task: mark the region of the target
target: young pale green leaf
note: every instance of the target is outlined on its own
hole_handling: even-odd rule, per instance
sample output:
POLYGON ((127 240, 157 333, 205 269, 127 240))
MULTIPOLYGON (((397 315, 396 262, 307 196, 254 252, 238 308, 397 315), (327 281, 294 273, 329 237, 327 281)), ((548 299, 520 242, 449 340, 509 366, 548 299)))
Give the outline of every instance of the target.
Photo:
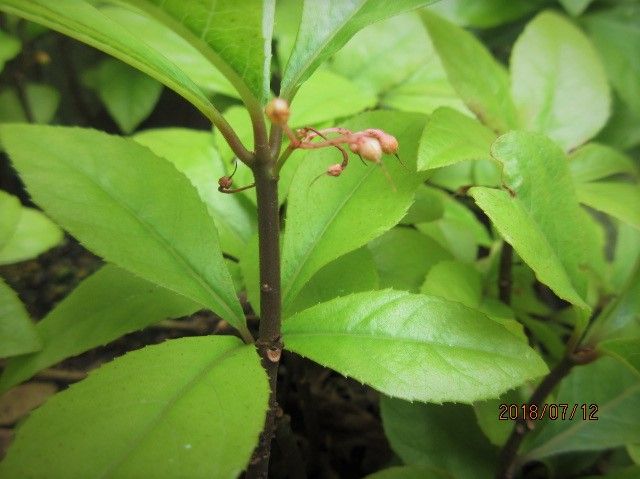
POLYGON ((614 358, 632 370, 634 373, 640 377, 640 338, 636 337, 634 338, 627 338, 608 340, 598 344, 598 349, 605 354, 614 358))
POLYGON ((486 126, 500 133, 505 132, 518 126, 516 110, 509 92, 509 78, 505 68, 497 62, 483 44, 470 33, 454 25, 431 12, 424 11, 422 17, 446 71, 449 80, 467 106, 478 118, 486 126))
MULTIPOLYGON (((60 100, 60 95, 58 91, 49 85, 32 83, 27 83, 25 90, 26 101, 29 107, 33 122, 43 124, 50 123, 53 119, 59 106, 60 100)), ((22 122, 29 123, 29 115, 25 110, 24 106, 21 101, 18 92, 12 88, 6 88, 0 94, 0 123, 22 122)))
POLYGON ((170 478, 180 477, 199 478, 236 478, 246 466, 263 427, 269 392, 266 376, 253 346, 245 346, 235 337, 208 336, 177 339, 129 353, 100 368, 86 379, 53 397, 22 424, 6 457, 0 465, 0 477, 137 477, 170 478))
POLYGON ((569 165, 572 177, 576 183, 584 183, 592 181, 604 179, 610 176, 618 174, 624 174, 639 178, 640 174, 638 168, 630 157, 611 147, 602 144, 594 143, 589 143, 574 151, 569 157, 569 165))
POLYGON ((458 25, 477 28, 489 28, 513 21, 538 8, 545 0, 485 0, 481 1, 473 0, 447 0, 449 1, 436 3, 429 8, 458 25))
POLYGON ((451 301, 457 301, 471 308, 479 309, 482 297, 482 278, 479 272, 471 265, 456 261, 442 261, 434 266, 430 269, 422 286, 419 292, 429 295, 438 296, 451 301))
POLYGON ((179 171, 185 174, 197 189, 203 201, 207 204, 209 212, 214 219, 219 233, 222 250, 237 257, 243 252, 247 242, 257 230, 256 208, 245 196, 224 194, 217 190, 218 178, 231 173, 213 144, 213 136, 208 132, 177 128, 149 130, 137 134, 132 138, 137 142, 147 147, 157 155, 171 161, 179 171))
POLYGON ((282 315, 286 317, 322 302, 328 301, 337 297, 345 296, 353 293, 374 290, 379 287, 379 279, 374 260, 371 253, 365 246, 342 256, 326 265, 315 274, 304 287, 293 303, 282 315))
POLYGON ((123 335, 143 328, 164 319, 185 316, 197 311, 201 307, 190 300, 160 287, 154 285, 112 265, 107 265, 83 282, 36 325, 36 331, 42 339, 43 347, 37 353, 20 356, 9 361, 0 379, 0 391, 5 391, 11 387, 29 378, 39 371, 55 364, 64 359, 117 339, 123 335))
POLYGON ((457 303, 438 298, 390 290, 360 293, 323 303, 294 315, 283 324, 283 337, 288 349, 365 383, 388 395, 405 399, 435 402, 449 401, 468 402, 495 396, 526 381, 544 374, 547 370, 543 360, 519 338, 481 313, 457 303))
POLYGON ((16 197, 4 191, 0 190, 0 250, 1 252, 5 245, 13 236, 21 215, 22 207, 19 199, 16 197))
POLYGON ((448 107, 443 107, 438 109, 429 117, 421 138, 418 153, 418 170, 425 170, 445 166, 465 160, 482 159, 489 158, 491 145, 496 138, 495 133, 476 120, 448 107))
POLYGON ((397 466, 395 467, 387 468, 365 477, 365 479, 423 479, 428 477, 430 479, 452 479, 452 476, 445 472, 426 466, 397 466))
POLYGON ((84 0, 57 0, 53 2, 46 0, 0 0, 0 10, 40 24, 86 43, 115 57, 146 73, 175 91, 189 101, 206 116, 211 119, 220 115, 203 93, 177 66, 163 56, 161 52, 148 47, 140 37, 124 28, 84 0))
POLYGON ((245 99, 247 92, 260 102, 265 103, 269 96, 269 90, 271 55, 271 45, 275 7, 275 0, 245 0, 241 2, 234 0, 217 0, 213 2, 206 0, 121 0, 125 3, 140 9, 172 29, 195 47, 229 79, 245 99))
POLYGON ((239 98, 239 93, 214 65, 206 59, 202 53, 171 29, 149 16, 137 10, 133 10, 124 6, 98 2, 95 6, 104 14, 128 30, 144 38, 144 42, 172 62, 181 70, 204 92, 209 94, 218 93, 233 97, 239 98))
POLYGON ((447 474, 445 477, 460 479, 488 479, 493 477, 497 459, 497 449, 489 443, 478 426, 471 406, 451 404, 439 405, 415 403, 383 397, 380 404, 384 430, 392 448, 406 464, 428 466, 447 474))
POLYGON ((639 229, 640 229, 640 186, 636 183, 610 182, 594 182, 590 183, 584 183, 576 185, 578 199, 582 203, 593 208, 604 212, 639 229))
POLYGON ((38 334, 24 306, 21 302, 16 293, 0 278, 0 358, 4 358, 38 351, 42 347, 42 343, 38 334))
POLYGON ((524 446, 524 459, 538 459, 570 451, 587 451, 614 448, 637 441, 640 436, 640 378, 613 358, 604 357, 589 365, 576 367, 561 384, 555 402, 561 404, 578 405, 573 419, 569 420, 571 409, 567 410, 567 421, 547 421, 540 433, 524 446), (598 420, 585 420, 584 413, 587 418, 593 413, 598 420), (585 411, 580 406, 586 404, 585 411))
POLYGON ((629 4, 613 9, 604 9, 585 18, 582 23, 599 53, 607 71, 610 82, 625 103, 636 115, 640 115, 640 62, 638 53, 640 49, 640 5, 629 4))
POLYGON ((22 48, 21 41, 17 38, 4 32, 5 31, 0 31, 0 73, 4 68, 5 64, 19 54, 22 48))
POLYGON ((291 99, 300 86, 318 67, 322 63, 343 46, 360 30, 368 25, 433 2, 433 0, 398 0, 391 3, 378 0, 329 0, 322 2, 310 0, 305 0, 303 8, 300 27, 294 48, 286 67, 282 82, 282 96, 291 99))
POLYGON ((131 133, 152 111, 160 97, 162 86, 159 82, 135 69, 115 59, 107 58, 98 66, 93 75, 92 87, 96 89, 99 96, 109 113, 124 133, 131 133))
POLYGON ((423 282, 428 271, 441 261, 452 259, 452 255, 443 247, 430 237, 424 235, 412 228, 394 228, 368 244, 368 248, 371 252, 380 277, 380 287, 417 292, 423 282))
POLYGON ((539 134, 523 132, 511 132, 499 138, 492 147, 492 155, 504 164, 504 178, 515 196, 504 191, 480 187, 471 188, 470 193, 501 234, 514 248, 518 254, 535 272, 539 280, 550 287, 558 296, 585 309, 590 309, 586 303, 589 277, 585 271, 602 275, 604 267, 603 254, 593 230, 594 225, 585 218, 586 213, 580 210, 565 156, 558 146, 547 138, 539 134))
POLYGON ((424 124, 424 116, 404 113, 377 111, 363 114, 347 122, 343 126, 350 129, 380 128, 395 136, 398 140, 404 167, 393 157, 385 156, 382 161, 393 181, 393 186, 380 167, 370 164, 363 166, 355 155, 351 155, 351 163, 338 179, 324 175, 328 164, 341 162, 341 154, 334 149, 309 152, 298 169, 290 187, 286 227, 283 242, 282 265, 282 282, 283 302, 285 309, 310 278, 323 266, 346 253, 366 244, 400 221, 413 201, 414 193, 422 178, 415 173, 415 158, 418 140, 424 124))
POLYGON ((566 150, 570 150, 592 138, 605 124, 609 116, 610 104, 609 89, 604 69, 596 52, 586 36, 571 23, 558 14, 548 11, 540 14, 529 23, 514 45, 511 56, 511 91, 519 113, 521 123, 526 129, 546 133, 566 150))
POLYGON ((42 213, 38 210, 26 207, 21 207, 18 221, 11 235, 0 249, 0 265, 19 262, 34 258, 42 253, 59 244, 63 238, 63 233, 61 229, 42 213))
POLYGON ((97 254, 139 276, 185 296, 211 309, 248 336, 244 316, 222 257, 214 222, 192 184, 170 163, 133 141, 86 129, 24 125, 4 125, 0 130, 2 141, 34 200, 46 210, 55 220, 97 254))

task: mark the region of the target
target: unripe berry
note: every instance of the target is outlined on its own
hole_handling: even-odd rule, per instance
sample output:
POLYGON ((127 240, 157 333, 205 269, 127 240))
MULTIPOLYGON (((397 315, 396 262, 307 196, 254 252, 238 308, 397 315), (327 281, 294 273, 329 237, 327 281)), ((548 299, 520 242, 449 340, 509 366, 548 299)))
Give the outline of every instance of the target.
POLYGON ((218 183, 221 189, 229 189, 232 185, 233 181, 230 177, 226 176, 222 176, 224 177, 219 178, 218 183))
POLYGON ((360 155, 364 159, 376 163, 380 162, 382 155, 382 148, 380 143, 377 139, 367 136, 362 136, 354 143, 350 144, 351 151, 360 155))
POLYGON ((283 126, 288 122, 290 116, 290 112, 289 105, 287 101, 281 98, 273 98, 267 105, 265 111, 267 116, 272 123, 283 126))
POLYGON ((370 136, 377 139, 380 143, 383 152, 387 154, 396 154, 398 150, 399 145, 397 139, 393 136, 379 129, 368 129, 364 132, 370 136))
POLYGON ((335 164, 330 166, 329 166, 327 170, 327 175, 335 177, 339 176, 342 172, 343 168, 341 164, 335 164))

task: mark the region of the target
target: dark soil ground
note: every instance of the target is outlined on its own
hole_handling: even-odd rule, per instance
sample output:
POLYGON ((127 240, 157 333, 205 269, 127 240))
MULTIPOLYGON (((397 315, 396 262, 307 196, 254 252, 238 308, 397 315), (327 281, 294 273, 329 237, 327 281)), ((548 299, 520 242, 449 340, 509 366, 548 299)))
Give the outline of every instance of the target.
MULTIPOLYGON (((292 354, 284 353, 279 375, 278 400, 284 412, 280 420, 272 451, 270 478, 298 478, 304 470, 312 478, 358 478, 384 467, 394 458, 385 438, 379 416, 377 394, 369 388, 292 354)), ((166 321, 152 327, 127 335, 108 344, 68 359, 32 379, 27 386, 16 387, 0 400, 0 458, 10 443, 15 425, 28 414, 28 410, 45 401, 49 395, 84 377, 87 372, 130 351, 178 337, 231 332, 224 322, 207 312, 199 312, 192 316, 173 321, 166 321)), ((35 260, 0 267, 0 275, 15 289, 35 320, 41 319, 83 279, 98 269, 103 262, 68 237, 62 245, 43 254, 35 260)))

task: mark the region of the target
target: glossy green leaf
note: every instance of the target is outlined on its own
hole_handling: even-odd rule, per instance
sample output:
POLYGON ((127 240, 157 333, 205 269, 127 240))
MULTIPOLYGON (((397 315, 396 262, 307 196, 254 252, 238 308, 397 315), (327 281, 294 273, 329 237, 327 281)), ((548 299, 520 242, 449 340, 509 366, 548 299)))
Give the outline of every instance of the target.
POLYGON ((589 143, 573 152, 569 157, 569 164, 571 173, 575 182, 588 182, 603 179, 616 174, 624 174, 639 177, 638 168, 630 157, 611 147, 596 143, 589 143))
POLYGON ((422 284, 428 271, 441 261, 453 259, 451 254, 433 239, 411 228, 394 228, 383 235, 369 243, 368 247, 371 252, 380 276, 380 287, 417 292, 422 284))
POLYGON ((6 63, 16 57, 20 53, 22 46, 21 41, 17 38, 0 30, 0 72, 3 70, 6 63))
POLYGON ((4 358, 37 351, 42 348, 42 343, 30 318, 24 306, 14 291, 0 278, 0 358, 4 358))
POLYGON ((445 166, 461 161, 468 160, 489 158, 491 145, 497 136, 490 130, 476 120, 448 107, 444 107, 435 110, 428 120, 421 139, 418 152, 418 169, 423 170, 445 166))
POLYGON ((42 253, 59 244, 63 238, 63 233, 61 229, 42 213, 36 209, 25 207, 21 207, 17 223, 11 235, 0 249, 0 264, 14 263, 34 258, 42 253))
POLYGON ((576 186, 578 199, 582 203, 593 208, 604 212, 639 229, 640 229, 640 185, 636 183, 610 182, 595 182, 591 183, 583 183, 576 186))
POLYGON ((34 200, 71 233, 100 256, 146 279, 185 296, 211 309, 247 335, 244 316, 222 257, 214 222, 194 187, 173 165, 134 141, 107 135, 97 131, 73 128, 20 125, 7 125, 0 128, 2 141, 34 200), (58 186, 54 191, 50 187, 52 183, 58 186))
POLYGON ((540 14, 529 23, 514 45, 511 56, 512 87, 511 91, 519 113, 521 123, 526 129, 546 133, 566 150, 570 150, 592 138, 605 124, 609 116, 610 106, 609 89, 604 69, 596 52, 586 36, 574 25, 558 14, 548 11, 540 14))
POLYGON ((480 1, 474 0, 449 0, 436 3, 429 8, 440 15, 457 24, 470 27, 483 28, 488 28, 493 27, 516 20, 539 7, 543 0, 484 0, 480 1))
POLYGON ((302 13, 300 27, 294 48, 286 67, 282 82, 282 96, 292 98, 302 83, 317 69, 319 65, 342 47, 360 30, 368 25, 433 2, 433 0, 398 0, 390 3, 379 0, 328 0, 324 2, 318 2, 311 0, 305 0, 302 13))
POLYGON ((131 32, 144 38, 144 42, 172 62, 205 93, 220 93, 233 97, 239 97, 239 93, 231 84, 202 53, 171 29, 142 12, 124 7, 120 5, 104 4, 99 3, 95 5, 100 11, 131 32))
POLYGON ((207 204, 209 212, 213 218, 218 229, 222 250, 236 257, 240 256, 246 244, 257 229, 257 221, 255 207, 245 196, 224 194, 217 191, 218 179, 225 175, 229 175, 231 166, 226 167, 213 143, 213 136, 208 132, 178 128, 149 130, 136 134, 132 139, 147 147, 157 155, 171 161, 179 171, 185 174, 197 189, 203 201, 207 204))
POLYGON ((240 91, 242 97, 246 98, 246 91, 260 102, 265 103, 269 96, 269 90, 271 55, 271 45, 275 7, 275 0, 245 0, 241 2, 234 0, 217 0, 213 2, 206 0, 121 0, 125 3, 138 8, 175 31, 195 47, 228 78, 231 83, 240 91))
POLYGON ((110 115, 124 133, 131 133, 152 111, 159 99, 162 89, 162 84, 137 70, 115 59, 107 58, 93 71, 91 86, 95 89, 110 115))
POLYGON ((85 380, 56 395, 36 411, 22 424, 6 457, 0 465, 0 475, 4 477, 73 477, 236 478, 245 467, 257 442, 259 433, 263 427, 269 391, 266 376, 253 346, 245 346, 235 337, 208 336, 177 339, 129 353, 100 368, 85 380))
POLYGON ((455 261, 442 261, 434 266, 430 269, 422 286, 420 292, 427 295, 438 296, 453 301, 457 301, 471 308, 478 309, 480 305, 482 293, 482 278, 479 272, 471 265, 455 261))
POLYGON ((547 369, 541 358, 523 342, 502 326, 478 312, 457 303, 438 298, 390 290, 360 293, 326 302, 298 313, 283 323, 283 337, 288 349, 369 385, 390 396, 411 400, 438 402, 446 401, 469 402, 497 395, 530 379, 543 375, 547 369))
POLYGON ((431 12, 423 12, 422 17, 448 76, 450 82, 468 107, 484 125, 498 132, 504 132, 517 127, 517 114, 509 92, 509 78, 505 68, 497 62, 483 44, 470 33, 454 25, 431 12))
POLYGON ((283 313, 285 317, 322 302, 328 301, 337 297, 344 296, 354 293, 378 289, 380 285, 375 263, 371 253, 365 246, 342 256, 326 265, 315 274, 304 287, 291 306, 283 313))
POLYGON ((637 441, 640 436, 640 378, 611 358, 602 358, 587 366, 576 367, 561 384, 555 402, 570 404, 566 421, 547 421, 540 433, 524 449, 526 459, 538 459, 570 451, 587 451, 613 448, 637 441), (593 404, 597 406, 597 420, 583 420, 582 404, 586 404, 586 417, 596 409, 589 407, 593 404), (574 404, 578 405, 574 418, 569 421, 569 416, 574 404))
POLYGON ((504 179, 516 196, 505 191, 479 187, 471 188, 470 193, 501 234, 514 248, 517 253, 535 272, 539 280, 550 287, 558 296, 582 308, 590 308, 586 303, 589 279, 586 270, 599 274, 603 274, 604 262, 596 236, 592 230, 593 224, 587 221, 578 204, 565 156, 553 142, 539 134, 520 132, 512 132, 499 138, 492 147, 492 155, 504 164, 504 179))
POLYGON ((477 425, 473 411, 470 406, 450 404, 440 405, 415 403, 384 397, 381 400, 381 412, 385 433, 393 449, 406 464, 429 466, 458 479, 488 479, 493 477, 498 450, 488 442, 477 425))
POLYGON ((126 334, 143 328, 164 319, 185 316, 197 311, 201 307, 190 300, 160 287, 154 285, 112 265, 107 265, 84 281, 39 322, 35 328, 42 340, 43 346, 37 353, 20 356, 8 362, 0 380, 0 390, 5 391, 11 387, 29 378, 39 371, 55 364, 63 360, 114 340, 126 334))
POLYGON ((323 266, 346 253, 366 244, 400 221, 413 201, 414 192, 421 181, 420 176, 415 174, 415 157, 418 140, 424 124, 424 116, 381 111, 366 113, 347 122, 342 126, 355 130, 370 128, 380 128, 396 136, 399 142, 404 168, 393 156, 386 156, 382 160, 395 185, 390 184, 381 168, 371 164, 363 166, 355 155, 351 155, 351 163, 340 177, 334 178, 323 175, 328 165, 340 161, 340 154, 334 148, 308 152, 298 169, 290 187, 282 256, 282 285, 283 303, 286 308, 310 278, 323 266), (311 184, 318 175, 322 175, 317 181, 311 184))
POLYGON ((633 338, 629 338, 608 340, 598 344, 598 349, 604 353, 616 359, 623 364, 631 369, 634 373, 640 377, 640 338, 637 337, 633 338))
POLYGON ((430 467, 422 466, 396 466, 376 472, 365 477, 365 479, 423 479, 427 477, 431 479, 451 479, 451 476, 447 473, 430 467))
POLYGON ((162 53, 148 47, 140 37, 126 29, 93 6, 82 0, 57 0, 53 2, 46 0, 0 0, 0 10, 46 26, 94 47, 125 62, 149 75, 175 91, 189 101, 210 119, 220 115, 199 88, 173 63, 165 58, 162 53))
POLYGON ((636 115, 640 115, 640 5, 629 4, 613 9, 602 10, 584 18, 582 23, 599 53, 608 75, 610 82, 625 103, 636 115))
MULTIPOLYGON (((53 119, 59 106, 60 100, 60 94, 56 89, 48 85, 32 83, 27 83, 25 90, 25 94, 31 113, 34 122, 43 124, 50 123, 53 119)), ((0 123, 21 122, 29 123, 27 114, 16 90, 11 88, 3 90, 0 94, 0 123)))
POLYGON ((0 190, 0 250, 1 252, 5 245, 11 239, 21 216, 22 208, 20 201, 18 198, 4 191, 0 190))

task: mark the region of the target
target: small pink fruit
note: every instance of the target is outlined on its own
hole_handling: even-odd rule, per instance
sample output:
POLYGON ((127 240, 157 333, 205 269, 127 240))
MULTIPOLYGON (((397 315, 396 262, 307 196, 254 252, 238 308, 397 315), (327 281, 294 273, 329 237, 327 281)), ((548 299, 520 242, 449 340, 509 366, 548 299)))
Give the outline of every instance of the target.
POLYGON ((376 163, 380 162, 382 155, 382 148, 380 143, 377 139, 367 136, 358 137, 357 143, 349 145, 352 151, 360 155, 364 159, 376 163))
POLYGON ((342 172, 343 171, 343 167, 339 164, 336 164, 329 166, 327 170, 327 175, 335 177, 339 176, 342 172))
POLYGON ((399 145, 397 139, 393 136, 379 129, 368 129, 364 131, 367 135, 372 137, 378 140, 381 144, 382 150, 385 154, 396 154, 398 150, 399 145))
POLYGON ((228 189, 232 186, 233 180, 230 178, 232 177, 224 176, 220 178, 219 177, 218 183, 221 189, 228 189))
POLYGON ((290 116, 290 112, 289 105, 287 101, 281 98, 273 98, 267 105, 265 109, 265 113, 272 123, 279 125, 285 125, 288 121, 290 116))

